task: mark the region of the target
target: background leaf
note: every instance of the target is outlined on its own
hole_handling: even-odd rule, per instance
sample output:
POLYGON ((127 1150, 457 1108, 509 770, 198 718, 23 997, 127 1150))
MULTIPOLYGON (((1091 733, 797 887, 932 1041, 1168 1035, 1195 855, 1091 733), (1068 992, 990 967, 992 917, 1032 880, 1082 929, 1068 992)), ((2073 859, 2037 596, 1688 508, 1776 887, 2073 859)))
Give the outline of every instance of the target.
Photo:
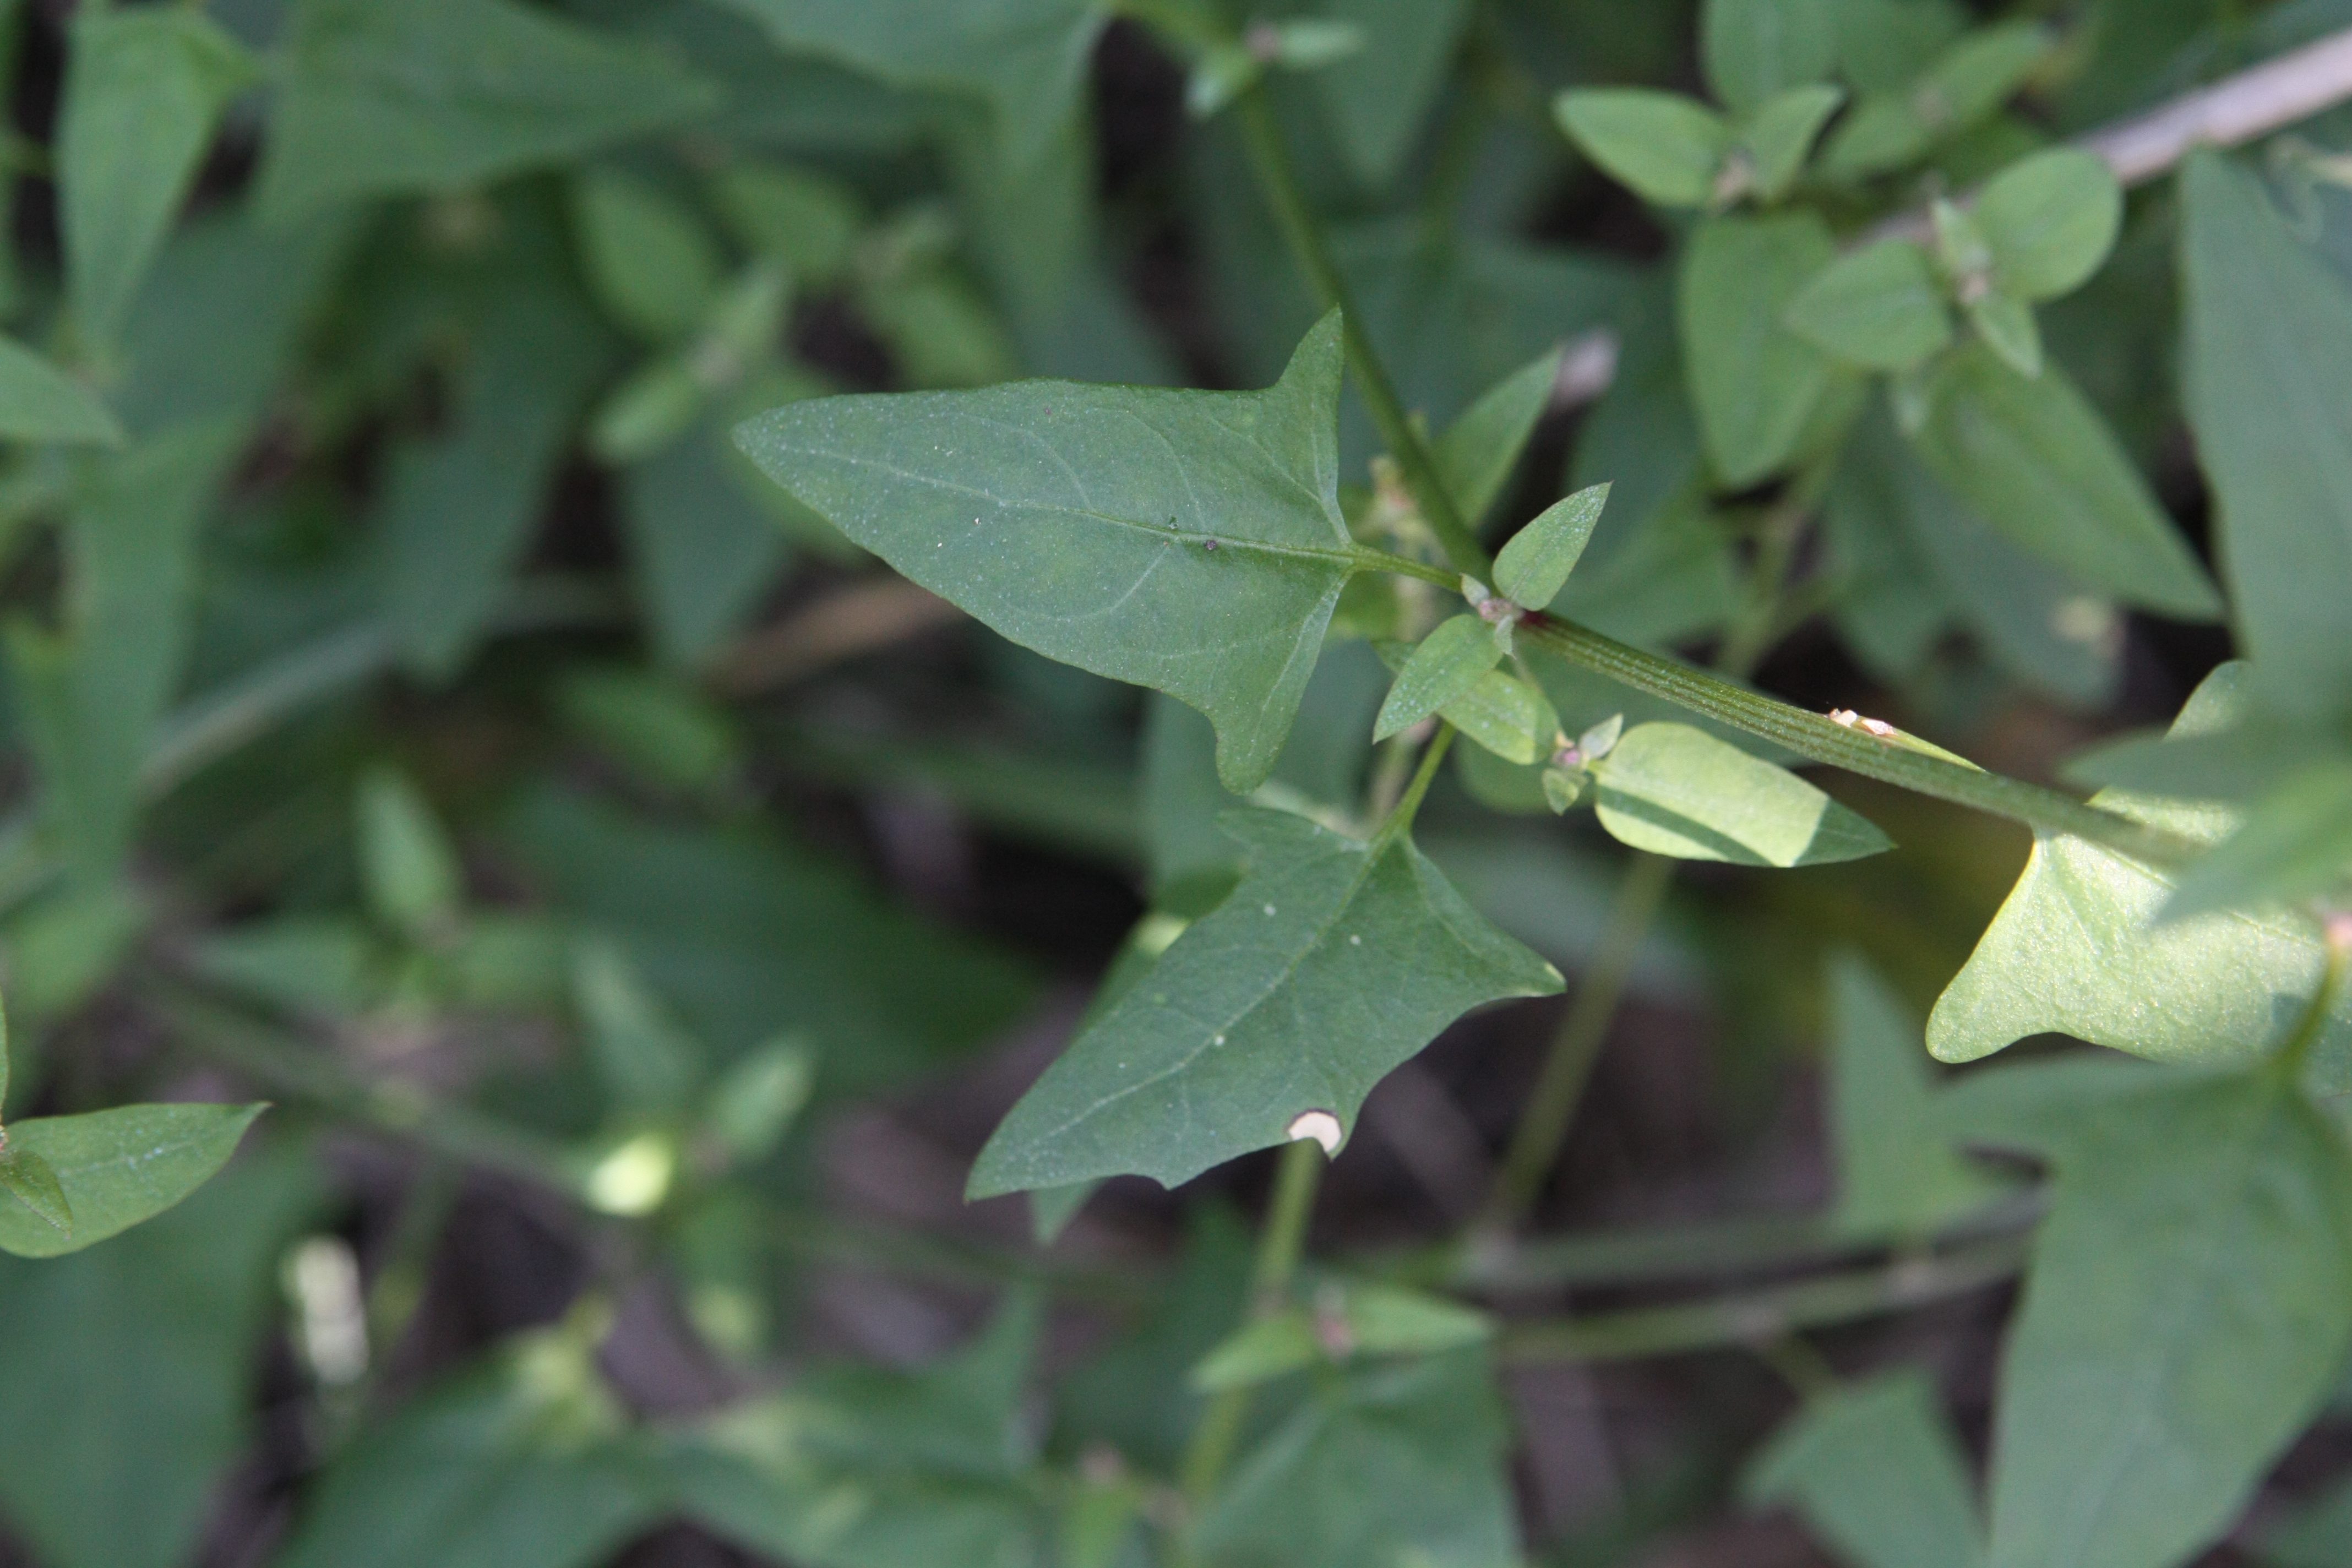
POLYGON ((1944 1415, 1932 1381, 1915 1371, 1897 1371, 1814 1397, 1748 1463, 1742 1489, 1751 1502, 1790 1504, 1854 1568, 1977 1568, 1986 1561, 1983 1536, 1966 1460, 1944 1415))
POLYGON ((1782 318, 1798 291, 1833 260, 1833 245, 1826 225, 1811 214, 1760 218, 1712 218, 1700 223, 1687 245, 1680 277, 1679 318, 1691 397, 1710 462, 1724 483, 1737 488, 1759 479, 1787 461, 1830 380, 1830 363, 1820 349, 1788 330, 1782 318))
POLYGON ((1084 669, 1168 691, 1206 714, 1218 730, 1218 768, 1229 789, 1253 789, 1269 772, 1314 666, 1326 624, 1358 557, 1337 507, 1334 426, 1341 350, 1336 314, 1304 340, 1279 384, 1262 394, 1208 394, 1032 383, 974 393, 828 399, 786 405, 746 424, 737 439, 768 474, 857 542, 1011 639, 1084 669))

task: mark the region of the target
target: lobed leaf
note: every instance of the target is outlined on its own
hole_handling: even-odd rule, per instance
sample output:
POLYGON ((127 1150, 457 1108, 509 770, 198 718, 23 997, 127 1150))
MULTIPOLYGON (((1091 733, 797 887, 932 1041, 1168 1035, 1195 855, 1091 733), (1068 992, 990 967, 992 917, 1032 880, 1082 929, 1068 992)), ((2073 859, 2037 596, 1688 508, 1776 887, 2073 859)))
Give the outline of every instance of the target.
POLYGON ((1341 588, 1363 560, 1338 510, 1336 426, 1342 346, 1336 312, 1308 332, 1277 385, 1264 393, 1223 394, 1031 382, 972 392, 824 398, 777 408, 738 427, 738 443, 771 477, 857 542, 1013 640, 1081 668, 1166 691, 1204 713, 1217 729, 1219 775, 1238 794, 1263 784, 1288 731, 1341 588))
MULTIPOLYGON (((1938 1000, 1927 1024, 1930 1051, 1945 1062, 1972 1061, 2028 1036, 2056 1031, 2159 1061, 2212 1066, 2247 1063, 2271 1051, 2292 1029, 2318 984, 2326 960, 2315 932, 2305 922, 2282 913, 2213 912, 2159 926, 2152 923, 2173 892, 2175 878, 2074 837, 2038 837, 2019 880, 1959 973, 1938 1000)), ((2193 839, 2213 842, 2231 831, 2236 817, 2225 808, 2162 801, 2109 789, 2093 797, 2095 804, 2193 839)), ((2246 665, 2231 663, 2213 672, 2184 707, 2171 732, 2183 739, 2225 731, 2242 708, 2250 677, 2246 665)), ((2352 1089, 2352 997, 2338 999, 2313 1051, 2311 1081, 2326 1089, 2352 1089)))
POLYGON ((1370 1087, 1465 1010, 1491 1000, 1558 992, 1558 972, 1476 915, 1402 833, 1360 842, 1286 814, 1250 809, 1221 819, 1251 855, 1243 882, 1217 910, 1187 927, 1145 979, 1075 1041, 1013 1109, 982 1152, 968 1186, 974 1198, 1132 1172, 1173 1186, 1227 1159, 1288 1140, 1291 1122, 1308 1110, 1333 1115, 1346 1132, 1370 1087))
POLYGON ((1634 726, 1591 770, 1598 784, 1596 805, 1601 825, 1614 837, 1636 848, 1676 858, 1788 868, 1847 860, 1882 852, 1893 846, 1876 827, 1800 777, 1686 724, 1657 722, 1634 726))

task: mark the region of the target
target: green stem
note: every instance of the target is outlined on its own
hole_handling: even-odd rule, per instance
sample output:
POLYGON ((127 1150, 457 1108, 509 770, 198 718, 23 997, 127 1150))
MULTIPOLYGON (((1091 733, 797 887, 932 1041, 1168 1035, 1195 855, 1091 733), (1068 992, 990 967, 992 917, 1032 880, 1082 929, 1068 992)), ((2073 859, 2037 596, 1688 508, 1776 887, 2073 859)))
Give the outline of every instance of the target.
POLYGON ((1636 852, 1618 889, 1602 942, 1583 977, 1522 1111, 1477 1228, 1488 1236, 1507 1236, 1523 1222, 1563 1145, 1576 1109, 1630 980, 1638 952, 1673 879, 1675 864, 1665 858, 1636 852))
POLYGON ((1629 1359, 1780 1342, 1793 1332, 1915 1308, 1979 1289, 2014 1275, 2025 1263, 2028 1243, 2021 1237, 1981 1243, 1938 1257, 1900 1258, 1885 1265, 1703 1300, 1517 1326, 1503 1331, 1498 1349, 1504 1361, 1520 1363, 1629 1359))
POLYGON ((1448 751, 1455 732, 1452 725, 1441 722, 1401 797, 1384 816, 1375 837, 1381 841, 1409 831, 1448 751))
MULTIPOLYGON (((1326 1162, 1321 1146, 1310 1139, 1297 1139, 1285 1146, 1254 1261, 1246 1318, 1254 1320, 1272 1314, 1284 1305, 1304 1249, 1305 1237, 1326 1162)), ((1210 1401, 1192 1434, 1181 1464, 1181 1486, 1195 1520, 1210 1500, 1240 1437, 1251 1400, 1250 1388, 1223 1390, 1210 1401)), ((1188 1545, 1181 1556, 1186 1563, 1195 1560, 1188 1545)))
POLYGON ((1429 446, 1412 423, 1366 331, 1344 279, 1326 244, 1318 221, 1299 185, 1262 84, 1244 92, 1235 104, 1240 129, 1256 179, 1296 263, 1325 309, 1339 309, 1349 365, 1378 436, 1400 466, 1424 518, 1457 572, 1491 581, 1493 562, 1466 524, 1440 475, 1429 446))
POLYGON ((1572 663, 1775 743, 1808 759, 2022 824, 2039 832, 2075 836, 2157 866, 2181 865, 2200 852, 2198 846, 2171 833, 2106 811, 2063 794, 1915 751, 1751 690, 1675 660, 1633 647, 1569 621, 1548 616, 1530 616, 1520 624, 1519 636, 1572 663))

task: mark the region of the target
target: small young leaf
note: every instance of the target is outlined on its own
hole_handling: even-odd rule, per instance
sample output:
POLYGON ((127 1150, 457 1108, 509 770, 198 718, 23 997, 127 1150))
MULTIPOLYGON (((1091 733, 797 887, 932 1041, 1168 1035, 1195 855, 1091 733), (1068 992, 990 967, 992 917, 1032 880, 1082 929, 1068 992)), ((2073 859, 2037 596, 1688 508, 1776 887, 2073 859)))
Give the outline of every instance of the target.
POLYGON ((1205 1394, 1255 1386, 1315 1364, 1326 1358, 1310 1312, 1295 1307, 1247 1322, 1214 1347, 1192 1368, 1187 1380, 1196 1392, 1205 1394))
POLYGON ((1992 254, 1996 279, 2003 289, 2025 301, 2039 301, 2069 293, 2091 277, 2113 248, 2121 223, 2123 203, 2120 186, 2106 164, 2095 155, 2072 148, 2039 153, 2005 170, 1988 184, 1972 210, 1992 254))
POLYGON ((2302 1430, 2352 1347, 2352 1159, 2336 1129, 2285 1076, 2262 1068, 2242 1075, 2143 1073, 2089 1100, 2052 1105, 1988 1133, 2048 1155, 2057 1166, 2053 1205, 2035 1237, 2033 1267, 2003 1354, 1993 1438, 1991 1561, 2120 1568, 2189 1561, 2231 1523, 2278 1453, 2302 1430))
POLYGON ((247 51, 205 15, 176 6, 122 10, 87 9, 75 14, 57 136, 58 205, 73 310, 83 333, 95 344, 110 343, 192 182, 223 110, 257 74, 247 51))
POLYGON ((1374 741, 1384 741, 1421 721, 1465 693, 1504 657, 1491 626, 1475 614, 1458 614, 1440 625, 1415 647, 1378 713, 1373 732, 1374 741))
POLYGON ((1822 154, 1824 168, 1833 178, 1860 179, 1900 168, 1979 122, 2021 85, 2052 49, 2052 36, 2039 25, 2021 21, 1977 29, 1949 47, 1925 74, 1903 88, 1868 93, 1833 133, 1822 154))
MULTIPOLYGON (((2247 1064, 2276 1048, 2305 1008, 2325 966, 2324 952, 2307 921, 2272 911, 2203 915, 2165 925, 2151 924, 2173 891, 2174 879, 2077 838, 2039 837, 2018 882, 1929 1017, 1931 1053, 1949 1063, 1975 1060, 2025 1037, 2055 1031, 2157 1060, 2202 1066, 2247 1064)), ((2236 822, 2229 810, 2134 796, 2111 789, 2093 797, 2096 805, 2203 842, 2219 840, 2236 822)), ((2245 664, 2229 664, 2211 674, 2182 710, 2172 732, 2182 738, 2226 732, 2241 710, 2251 676, 2245 664)), ((2313 1053, 2312 1081, 2332 1090, 2352 1088, 2352 996, 2338 997, 2313 1053)))
POLYGON ((1998 287, 1969 301, 1965 308, 1970 322, 1984 343, 2019 375, 2029 379, 2040 376, 2043 363, 2041 338, 2031 305, 1998 287))
POLYGON ((0 1149, 0 1192, 5 1192, 56 1231, 61 1240, 70 1241, 74 1227, 70 1205, 58 1175, 45 1158, 28 1147, 10 1146, 0 1149))
POLYGON ((1245 810, 1223 820, 1252 854, 1248 874, 1223 907, 1185 929, 1146 980, 1081 1036, 1014 1108, 981 1153, 969 1186, 975 1197, 1130 1172, 1175 1185, 1227 1158, 1288 1141, 1290 1123, 1305 1110, 1322 1110, 1348 1129, 1371 1086, 1468 1007, 1508 996, 1554 994, 1562 984, 1553 968, 1479 918, 1402 834, 1362 843, 1281 813, 1245 810))
POLYGON ((1034 382, 975 392, 830 398, 789 405, 740 426, 736 439, 769 475, 863 546, 1014 641, 1097 673, 1166 690, 1207 715, 1218 731, 1218 770, 1228 788, 1244 793, 1265 780, 1288 731, 1341 588, 1362 561, 1338 508, 1336 426, 1342 344, 1336 312, 1307 334, 1278 384, 1263 394, 1222 394, 1034 382))
POLYGON ((1841 1233, 1858 1237, 1921 1237, 1984 1202, 1999 1189, 1950 1148, 1933 1103, 1934 1086, 1919 1023, 1858 955, 1841 953, 1832 966, 1831 1101, 1839 1181, 1833 1224, 1841 1233))
POLYGON ((1964 344, 1942 362, 1926 387, 1926 423, 1913 435, 1917 450, 1931 469, 1979 515, 2082 580, 2137 605, 2183 618, 2210 617, 2221 609, 2219 595, 2105 424, 2054 364, 2032 380, 2020 375, 1982 345, 1964 344))
POLYGON ((2216 154, 2191 157, 2180 180, 2185 206, 2180 264, 2187 296, 2184 400, 2200 459, 2216 494, 2220 553, 2240 639, 2272 703, 2306 717, 2342 711, 2352 690, 2352 631, 2346 626, 2344 584, 2352 582, 2352 291, 2336 267, 2299 238, 2254 176, 2216 154))
POLYGON ((1782 91, 1824 79, 1834 67, 1836 50, 1835 0, 1706 0, 1700 17, 1701 58, 1709 86, 1720 100, 1738 113, 1753 113, 1782 91))
POLYGON ((1560 352, 1553 349, 1495 384, 1449 426, 1434 445, 1433 454, 1441 478, 1464 516, 1475 524, 1493 507, 1547 406, 1558 379, 1560 352))
POLYGON ((1465 691, 1439 709, 1440 715, 1480 748, 1509 763, 1529 766, 1551 752, 1555 743, 1559 721, 1548 699, 1531 684, 1512 673, 1491 669, 1479 676, 1465 691))
POLYGON ((90 1247, 178 1204, 224 1165, 263 1105, 163 1104, 126 1106, 83 1115, 25 1120, 6 1125, 9 1152, 37 1156, 49 1167, 72 1218, 69 1235, 23 1204, 0 1205, 0 1249, 27 1257, 52 1257, 90 1247))
POLYGON ((716 247, 690 210, 641 179, 607 169, 577 175, 570 184, 572 216, 588 280, 599 301, 617 322, 649 342, 665 342, 682 337, 698 325, 719 291, 721 262, 716 247))
POLYGON ((679 1112, 703 1075, 702 1049, 647 986, 642 974, 616 942, 593 938, 582 942, 575 952, 572 972, 572 1003, 584 1024, 593 1060, 614 1110, 625 1121, 664 1120, 679 1112))
POLYGON ((1597 810, 1603 827, 1621 841, 1645 851, 1677 858, 1788 868, 1852 859, 1882 852, 1893 846, 1875 826, 1796 775, 1683 723, 1658 722, 1634 726, 1591 771, 1598 783, 1597 810))
POLYGON ((1777 200, 1794 182, 1823 125, 1844 101, 1843 89, 1824 83, 1793 88, 1775 95, 1759 108, 1739 132, 1738 141, 1751 163, 1755 195, 1767 202, 1777 200))
POLYGON ((0 335, 0 437, 22 441, 116 445, 123 439, 122 429, 108 408, 85 387, 13 339, 0 335))
POLYGON ((1916 366, 1947 346, 1952 339, 1948 302, 1928 260, 1916 245, 1903 239, 1886 239, 1838 259, 1802 288, 1789 303, 1783 317, 1790 329, 1843 360, 1874 369, 1895 371, 1916 366))
POLYGON ((1731 132, 1721 117, 1699 103, 1677 94, 1642 89, 1591 89, 1565 91, 1555 100, 1555 113, 1564 131, 1584 153, 1610 174, 1648 200, 1668 206, 1700 207, 1714 200, 1716 182, 1731 142, 1731 132))
POLYGON ((1685 361, 1708 459, 1724 483, 1736 488, 1761 480, 1790 458, 1830 380, 1831 363, 1817 346, 1788 331, 1781 318, 1797 293, 1834 259, 1834 245, 1825 223, 1810 213, 1764 218, 1719 218, 1704 221, 1693 234, 1682 262, 1678 307, 1685 361))
POLYGON ((462 190, 694 119, 718 105, 717 90, 655 47, 566 21, 542 8, 507 0, 298 0, 286 30, 280 90, 259 182, 261 208, 278 218, 363 195, 462 190))
POLYGON ((355 798, 355 817, 362 878, 371 912, 384 925, 414 941, 430 942, 448 938, 463 911, 464 873, 455 849, 431 807, 409 780, 391 769, 379 767, 362 776, 355 798))
POLYGON ((710 178, 709 196, 737 240, 748 250, 782 262, 796 281, 820 290, 836 283, 850 265, 854 245, 869 218, 856 193, 824 175, 793 166, 741 162, 729 164, 710 178))
POLYGON ((1818 1535, 1855 1568, 1981 1568, 1984 1539, 1966 1460, 1941 1410, 1934 1383, 1917 1371, 1902 1370, 1812 1398, 1751 1460, 1742 1480, 1742 1493, 1751 1504, 1792 1504, 1818 1535))
POLYGON ((1589 778, 1584 773, 1558 768, 1545 768, 1541 774, 1541 785, 1545 805, 1556 815, 1564 815, 1575 806, 1584 793, 1589 778))
POLYGON ((1496 586, 1513 602, 1529 610, 1543 610, 1558 595, 1579 561, 1604 509, 1611 487, 1605 482, 1578 491, 1552 504, 1507 542, 1496 560, 1496 586))

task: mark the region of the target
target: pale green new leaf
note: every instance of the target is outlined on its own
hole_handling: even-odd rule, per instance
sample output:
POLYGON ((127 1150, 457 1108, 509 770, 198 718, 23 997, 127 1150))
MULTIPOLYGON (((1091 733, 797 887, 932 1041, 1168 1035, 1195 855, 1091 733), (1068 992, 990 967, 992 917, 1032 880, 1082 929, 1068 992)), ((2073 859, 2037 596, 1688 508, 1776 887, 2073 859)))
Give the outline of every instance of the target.
POLYGON ((1714 197, 1717 178, 1732 141, 1729 127, 1715 111, 1682 95, 1646 89, 1593 89, 1565 91, 1555 100, 1555 113, 1562 128, 1578 147, 1613 177, 1647 199, 1667 206, 1703 207, 1714 197))
POLYGON ((2184 399, 2203 467, 2216 492, 2221 554, 2242 646, 2254 660, 2259 680, 2281 707, 2306 714, 2344 710, 2352 695, 2352 631, 2347 627, 2343 585, 2352 582, 2352 293, 2341 273, 2298 238, 2252 175, 2211 153, 2191 158, 2182 177, 2185 214, 2180 263, 2188 299, 2184 399))
POLYGON ((1505 544, 1496 562, 1496 586, 1513 602, 1529 610, 1543 610, 1563 588, 1586 547, 1604 509, 1611 487, 1605 482, 1575 492, 1547 508, 1505 544))
POLYGON ((63 1231, 15 1198, 0 1201, 0 1249, 27 1257, 53 1257, 93 1245, 174 1206, 222 1167, 263 1105, 163 1104, 126 1106, 88 1114, 14 1121, 6 1125, 7 1148, 38 1155, 51 1169, 71 1213, 71 1231, 63 1231))
POLYGON ((1384 741, 1421 721, 1464 695, 1502 659, 1503 650, 1493 627, 1476 614, 1456 614, 1437 626, 1414 648, 1379 711, 1372 734, 1375 741, 1384 741))
POLYGON ((1789 303, 1783 317, 1789 328, 1841 359, 1873 369, 1897 371, 1919 364, 1948 344, 1952 336, 1948 302, 1927 258, 1915 243, 1889 238, 1840 258, 1805 285, 1789 303))
POLYGON ((1856 955, 1840 954, 1832 970, 1831 1105, 1839 1191, 1832 1222, 1840 1232, 1860 1237, 1922 1237, 1981 1204, 1999 1188, 1951 1149, 1934 1101, 1935 1086, 1918 1023, 1882 980, 1856 955))
POLYGON ((1903 1370, 1814 1397, 1751 1459, 1741 1484, 1751 1504, 1789 1504, 1853 1568, 1982 1568, 1985 1543, 1966 1460, 1941 1410, 1934 1384, 1916 1371, 1903 1370))
POLYGON ((1031 382, 972 392, 824 398, 776 408, 738 428, 738 443, 772 478, 857 542, 1013 640, 1093 672, 1164 690, 1204 713, 1217 729, 1219 775, 1237 794, 1263 784, 1286 735, 1342 586, 1363 560, 1338 510, 1336 413, 1342 350, 1336 312, 1308 333, 1277 385, 1264 393, 1225 394, 1031 382))
POLYGON ((1923 460, 1975 510, 2018 542, 2084 581, 2144 607, 2183 618, 2209 618, 2221 607, 2217 593, 2104 421, 2054 364, 2032 380, 2019 374, 1982 344, 1969 343, 1947 357, 1927 384, 1926 421, 1912 437, 1923 460))
POLYGON ((1736 112, 1749 113, 1786 89, 1820 80, 1831 73, 1836 55, 1835 0, 1706 0, 1700 16, 1700 51, 1706 79, 1717 98, 1736 112))
POLYGON ((262 210, 280 217, 334 202, 404 193, 457 191, 693 121, 718 106, 717 90, 651 45, 565 21, 543 8, 508 0, 296 0, 284 47, 278 98, 259 182, 262 210))
POLYGON ((1548 405, 1558 378, 1561 353, 1553 349, 1496 384, 1460 415, 1435 442, 1433 452, 1441 479, 1464 517, 1475 523, 1491 509, 1510 476, 1548 405))
MULTIPOLYGON (((2020 880, 1929 1017, 1931 1053, 1946 1062, 1972 1061, 2027 1036, 2056 1031, 2159 1061, 2219 1066, 2256 1060, 2285 1039, 2319 982, 2325 956, 2309 923, 2284 913, 2220 912, 2155 925, 2176 879, 2076 838, 2038 837, 2020 880)), ((2213 843, 2230 831, 2237 819, 2228 809, 2166 802, 2110 789, 2093 797, 2095 804, 2196 840, 2213 843)), ((2184 707, 2172 733, 2186 737, 2226 731, 2240 710, 2249 667, 2231 663, 2215 671, 2184 707)), ((2352 1089, 2352 997, 2339 998, 2313 1052, 2312 1082, 2329 1089, 2352 1089)))
POLYGON ((689 208, 646 181, 618 171, 602 170, 575 176, 570 191, 572 217, 587 279, 600 304, 623 326, 648 340, 660 343, 686 336, 700 323, 720 287, 722 259, 709 234, 689 208))
POLYGON ((1222 819, 1250 853, 1248 873, 1223 906, 1187 928, 1142 982, 1083 1034, 1013 1110, 978 1158, 968 1190, 976 1197, 1131 1172, 1173 1186, 1227 1159, 1289 1139, 1292 1121, 1309 1110, 1329 1113, 1348 1131, 1370 1088, 1466 1009, 1504 997, 1553 994, 1562 984, 1553 968, 1478 917, 1402 833, 1360 842, 1286 814, 1245 810, 1222 819))
POLYGON ((1875 826, 1801 778, 1688 725, 1656 721, 1631 728, 1591 769, 1598 784, 1596 805, 1602 826, 1621 841, 1649 852, 1678 858, 1789 868, 1845 860, 1879 853, 1893 846, 1875 826))
POLYGON ((1198 1540, 1207 1568, 1251 1568, 1272 1563, 1289 1568, 1360 1568, 1375 1563, 1444 1564, 1444 1568, 1514 1568, 1521 1560, 1505 1466, 1508 1438, 1486 1352, 1466 1350, 1362 1371, 1318 1389, 1239 1462, 1232 1479, 1200 1522, 1198 1540))
POLYGON ((1810 213, 1769 217, 1709 219, 1696 227, 1685 249, 1679 283, 1678 313, 1689 386, 1709 461, 1727 486, 1745 486, 1768 476, 1791 455, 1829 382, 1832 365, 1820 348, 1787 329, 1782 319, 1793 298, 1834 259, 1834 245, 1825 223, 1810 213))
POLYGON ((2239 1076, 2149 1074, 2116 1089, 2012 1118, 2008 1132, 2055 1161, 2055 1199, 2038 1233, 2024 1299, 2004 1352, 1993 1439, 1991 1563, 1998 1568, 2139 1568, 2186 1562, 2229 1527, 2275 1457, 2303 1428, 2352 1347, 2352 1159, 2336 1129, 2285 1075, 2265 1067, 2239 1076))
POLYGON ((1852 179, 1881 174, 1901 167, 1974 126, 2017 89, 2052 49, 2052 36, 2036 23, 2019 21, 1977 29, 1952 44, 1924 74, 1903 87, 1873 91, 1861 100, 1831 137, 1823 154, 1824 168, 1834 177, 1852 179))
POLYGON ((54 1169, 42 1155, 20 1144, 0 1150, 0 1190, 58 1233, 59 1239, 70 1240, 74 1226, 70 1203, 54 1169))
POLYGON ((462 866, 443 826, 412 782, 390 768, 378 767, 362 777, 355 798, 355 824, 362 880, 371 912, 387 927, 415 941, 426 943, 449 935, 463 910, 464 880, 462 866))
POLYGON ((81 330, 95 344, 110 342, 187 193, 223 110, 257 75, 255 64, 235 39, 202 14, 174 5, 121 10, 85 8, 75 15, 57 134, 58 205, 70 299, 81 330))
POLYGON ((1834 86, 1819 84, 1791 88, 1774 96, 1757 110, 1740 132, 1738 141, 1751 161, 1755 193, 1766 201, 1777 200, 1797 178, 1821 129, 1844 101, 1844 90, 1834 86))
POLYGON ((2044 366, 2040 331, 2031 307, 2023 300, 1997 288, 1968 302, 1965 310, 1980 341, 2020 377, 2039 378, 2044 366))
POLYGON ((2073 148, 2038 153, 2000 173, 1983 188, 1972 213, 1993 255, 1995 279, 2004 290, 2030 302, 2068 294, 2090 278, 2112 250, 2122 222, 2122 189, 2105 163, 2095 155, 2073 148))
POLYGON ((1544 694, 1529 682, 1508 671, 1490 670, 1478 677, 1467 689, 1438 710, 1441 716, 1483 750, 1511 763, 1528 766, 1555 750, 1559 723, 1557 715, 1544 694))
POLYGON ((115 417, 88 388, 13 339, 0 335, 0 437, 21 441, 110 445, 121 442, 124 434, 115 417))
POLYGON ((936 88, 978 97, 989 105, 1013 164, 1024 164, 1044 153, 1077 109, 1087 64, 1109 8, 1095 0, 996 0, 942 7, 925 0, 721 0, 761 25, 791 49, 826 55, 896 85, 936 88))

